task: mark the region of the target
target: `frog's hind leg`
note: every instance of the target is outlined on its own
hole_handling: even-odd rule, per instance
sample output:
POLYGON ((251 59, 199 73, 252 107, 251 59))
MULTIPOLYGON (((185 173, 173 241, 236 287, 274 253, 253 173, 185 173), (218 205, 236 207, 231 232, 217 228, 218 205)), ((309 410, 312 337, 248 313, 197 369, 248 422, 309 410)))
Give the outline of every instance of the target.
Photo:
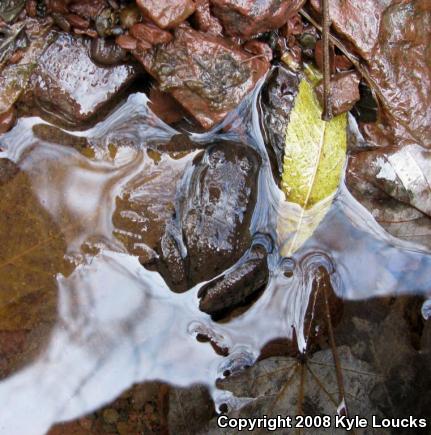
POLYGON ((159 252, 159 257, 157 261, 157 269, 158 271, 172 291, 177 292, 183 292, 188 289, 187 278, 187 252, 182 239, 181 234, 174 222, 167 225, 165 234, 161 238, 159 249, 156 250, 159 252))

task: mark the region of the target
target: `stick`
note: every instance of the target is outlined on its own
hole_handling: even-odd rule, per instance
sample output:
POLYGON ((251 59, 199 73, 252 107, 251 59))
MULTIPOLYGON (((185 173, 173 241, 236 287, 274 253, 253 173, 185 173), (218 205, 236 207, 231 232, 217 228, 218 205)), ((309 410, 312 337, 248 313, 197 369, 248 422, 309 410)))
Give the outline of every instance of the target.
POLYGON ((324 66, 323 77, 323 89, 324 97, 323 112, 322 119, 325 121, 329 121, 333 118, 332 112, 331 101, 330 78, 330 60, 329 43, 330 27, 331 23, 329 15, 329 0, 323 0, 323 62, 324 66))

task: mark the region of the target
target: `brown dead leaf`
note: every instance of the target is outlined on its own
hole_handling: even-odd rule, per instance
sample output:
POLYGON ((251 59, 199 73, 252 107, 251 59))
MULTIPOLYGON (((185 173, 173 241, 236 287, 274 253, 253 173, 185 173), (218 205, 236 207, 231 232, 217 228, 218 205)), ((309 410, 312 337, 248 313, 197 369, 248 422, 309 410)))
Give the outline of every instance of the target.
POLYGON ((391 234, 401 239, 410 241, 427 248, 431 250, 431 152, 416 145, 408 145, 400 149, 394 148, 362 152, 354 155, 350 158, 346 178, 347 185, 358 201, 362 203, 373 215, 377 222, 391 234))
MULTIPOLYGON (((379 2, 368 0, 361 2, 353 0, 338 0, 330 2, 330 17, 337 36, 346 41, 351 49, 365 60, 364 64, 367 80, 377 95, 383 109, 380 123, 366 129, 369 141, 378 147, 386 142, 389 133, 393 136, 389 139, 399 145, 403 145, 414 142, 425 147, 431 147, 431 95, 429 91, 431 84, 430 46, 431 36, 431 10, 428 0, 417 0, 406 2, 395 0, 387 0, 379 2)), ((311 4, 318 12, 320 9, 320 0, 312 0, 311 4)))
MULTIPOLYGON (((27 175, 6 159, 0 159, 0 244, 1 248, 0 253, 0 332, 4 338, 12 339, 19 332, 20 340, 24 336, 32 338, 23 345, 18 347, 17 356, 20 355, 20 360, 26 359, 27 350, 32 353, 38 350, 49 334, 49 326, 55 322, 57 314, 57 297, 56 274, 61 273, 67 275, 71 269, 64 259, 66 246, 63 237, 49 215, 42 207, 32 191, 27 175)), ((10 345, 11 353, 14 353, 14 347, 10 345)))

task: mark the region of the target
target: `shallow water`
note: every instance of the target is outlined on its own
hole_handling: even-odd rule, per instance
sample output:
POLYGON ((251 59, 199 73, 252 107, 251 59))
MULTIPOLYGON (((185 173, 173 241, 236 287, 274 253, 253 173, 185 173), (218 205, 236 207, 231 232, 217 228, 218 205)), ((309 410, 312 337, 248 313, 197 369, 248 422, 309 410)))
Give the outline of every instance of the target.
POLYGON ((146 270, 134 255, 129 255, 123 241, 133 235, 133 226, 117 228, 118 198, 128 194, 147 211, 145 217, 122 210, 122 215, 129 223, 140 219, 149 226, 132 244, 138 255, 153 255, 149 242, 160 236, 164 223, 171 216, 177 188, 192 167, 192 162, 199 150, 172 154, 156 153, 148 149, 148 144, 166 141, 177 132, 156 118, 147 107, 148 99, 142 94, 133 94, 103 122, 84 132, 69 132, 76 140, 76 147, 42 139, 36 127, 46 123, 38 118, 21 119, 15 128, 0 139, 1 155, 14 161, 29 175, 35 194, 65 234, 68 258, 75 267, 69 276, 58 274, 58 319, 45 350, 22 370, 0 382, 1 429, 5 433, 41 434, 54 423, 77 418, 111 401, 134 383, 157 379, 182 386, 198 383, 207 385, 217 405, 224 403, 237 407, 242 401, 215 387, 215 380, 222 377, 225 370, 233 371, 256 360, 265 344, 276 338, 296 336, 299 348, 305 352, 307 345, 304 323, 316 271, 323 266, 328 271, 335 294, 344 300, 362 300, 379 296, 430 293, 431 255, 424 248, 393 238, 381 229, 368 211, 359 204, 342 185, 323 219, 311 238, 287 261, 280 259, 277 226, 290 213, 295 214, 295 206, 282 204, 283 195, 274 182, 259 126, 256 104, 259 88, 221 126, 206 134, 192 136, 193 140, 204 143, 218 138, 242 140, 258 151, 263 161, 259 176, 257 206, 252 220, 251 231, 271 234, 278 244, 268 259, 271 273, 267 289, 249 309, 226 322, 217 322, 199 310, 197 293, 202 283, 182 295, 171 292, 158 273, 146 270), (202 343, 195 338, 199 334, 208 335, 220 347, 229 349, 229 356, 218 355, 210 343, 202 343))

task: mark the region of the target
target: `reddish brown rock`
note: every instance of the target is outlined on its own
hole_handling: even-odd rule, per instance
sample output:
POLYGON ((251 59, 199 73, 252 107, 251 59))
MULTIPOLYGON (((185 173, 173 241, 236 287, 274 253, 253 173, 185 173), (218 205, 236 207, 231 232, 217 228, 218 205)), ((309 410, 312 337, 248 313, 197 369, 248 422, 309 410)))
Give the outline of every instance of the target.
POLYGON ((82 17, 86 19, 95 19, 102 11, 107 5, 105 0, 79 0, 71 3, 68 7, 71 12, 82 17))
POLYGON ((210 0, 212 5, 212 10, 215 16, 220 19, 226 33, 233 36, 239 36, 246 39, 258 34, 279 28, 287 22, 290 16, 294 15, 302 6, 304 2, 303 0, 261 0, 257 1, 253 0, 210 0))
MULTIPOLYGON (((329 3, 329 13, 333 28, 347 40, 352 43, 359 54, 366 59, 371 59, 372 51, 377 42, 379 34, 381 20, 384 11, 393 0, 385 0, 381 1, 369 0, 358 1, 352 0, 331 0, 329 3)), ((314 9, 319 12, 321 11, 321 0, 311 0, 311 4, 314 9)))
POLYGON ((138 41, 134 38, 128 35, 121 35, 116 38, 116 43, 122 48, 126 50, 135 50, 137 47, 137 43, 138 41))
POLYGON ((77 29, 84 30, 88 29, 90 26, 90 21, 78 15, 74 14, 69 14, 65 15, 66 20, 70 23, 71 26, 77 29))
POLYGON ((152 45, 152 44, 144 40, 141 40, 137 41, 137 50, 141 52, 143 52, 151 50, 153 46, 152 45))
POLYGON ((15 125, 16 119, 16 111, 14 107, 11 108, 11 109, 5 112, 0 114, 0 134, 6 133, 8 131, 15 125))
POLYGON ((145 41, 152 45, 162 44, 171 42, 173 38, 172 34, 170 32, 162 30, 156 26, 150 23, 145 24, 141 23, 136 23, 130 29, 130 35, 140 41, 145 41))
POLYGON ((169 92, 205 128, 209 129, 225 118, 228 112, 236 108, 241 101, 254 87, 259 78, 263 76, 269 67, 268 61, 248 54, 238 47, 229 45, 227 41, 219 37, 199 32, 189 28, 182 27, 175 30, 174 41, 162 48, 155 48, 149 52, 143 53, 137 50, 134 54, 144 67, 158 82, 162 91, 169 92))
POLYGON ((36 0, 27 0, 26 3, 26 11, 28 16, 34 18, 36 17, 37 13, 37 4, 36 0))
POLYGON ((68 3, 70 3, 71 2, 60 0, 49 0, 47 4, 48 8, 48 12, 53 13, 57 13, 64 14, 68 13, 68 3))
POLYGON ((39 60, 39 64, 32 76, 31 85, 36 105, 46 113, 70 124, 79 124, 88 121, 95 115, 108 103, 116 97, 137 75, 138 71, 137 67, 130 65, 119 65, 111 67, 102 67, 95 64, 89 57, 89 48, 85 40, 66 34, 61 34, 57 39, 45 52, 39 60))
POLYGON ((395 4, 387 9, 382 18, 380 29, 379 42, 375 48, 369 69, 370 74, 384 98, 385 113, 394 135, 399 146, 415 142, 422 146, 431 148, 431 83, 430 43, 431 39, 431 9, 429 1, 417 0, 407 3, 395 4))
POLYGON ((250 52, 251 53, 261 57, 265 59, 270 63, 273 57, 273 52, 270 46, 266 43, 255 40, 252 40, 247 42, 244 46, 245 50, 250 52))
POLYGON ((121 26, 125 29, 129 29, 131 27, 135 24, 141 21, 142 17, 140 9, 134 4, 132 4, 122 9, 121 10, 119 15, 120 19, 121 26))
POLYGON ((295 14, 290 17, 287 22, 285 27, 282 29, 285 37, 288 37, 292 35, 300 35, 303 33, 304 29, 304 25, 302 21, 301 17, 299 14, 295 14))
POLYGON ((173 28, 188 18, 195 10, 195 3, 191 0, 137 0, 136 2, 139 7, 145 16, 155 22, 161 29, 169 28, 173 28))
MULTIPOLYGON (((399 146, 414 142, 425 147, 431 147, 431 95, 428 91, 431 86, 430 43, 431 37, 431 9, 429 0, 415 0, 407 2, 396 0, 384 0, 380 1, 366 0, 359 2, 352 0, 335 0, 330 2, 330 14, 333 28, 341 39, 349 41, 351 47, 367 61, 365 64, 373 83, 374 90, 378 95, 383 111, 380 113, 382 124, 363 130, 368 141, 375 146, 379 146, 388 141, 388 134, 393 137, 389 141, 399 146)), ((312 0, 313 7, 319 11, 320 1, 312 0)))
POLYGON ((197 29, 203 32, 207 32, 211 34, 217 35, 221 35, 223 31, 223 28, 219 20, 211 14, 210 8, 210 4, 209 0, 195 0, 196 10, 194 16, 195 22, 197 29))
POLYGON ((150 101, 149 106, 152 111, 166 123, 171 124, 177 122, 181 120, 185 114, 178 102, 168 94, 159 90, 158 88, 152 86, 149 97, 150 101))
MULTIPOLYGON (((349 111, 360 98, 359 89, 360 76, 354 71, 348 71, 336 74, 331 79, 330 84, 331 96, 330 101, 333 115, 335 116, 345 112, 349 111)), ((323 80, 315 89, 317 96, 323 107, 323 80)))

